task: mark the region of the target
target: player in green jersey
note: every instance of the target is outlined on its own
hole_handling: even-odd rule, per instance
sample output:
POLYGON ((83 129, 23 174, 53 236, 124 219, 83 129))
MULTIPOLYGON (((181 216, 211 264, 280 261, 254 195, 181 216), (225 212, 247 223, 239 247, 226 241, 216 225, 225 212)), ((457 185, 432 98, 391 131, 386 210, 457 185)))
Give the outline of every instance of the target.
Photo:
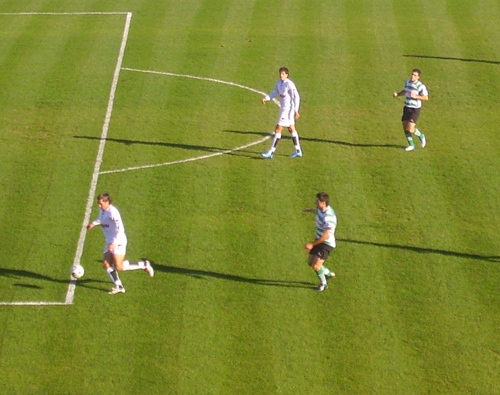
POLYGON ((316 231, 315 240, 305 244, 305 251, 309 252, 308 263, 316 273, 320 281, 320 283, 316 289, 318 291, 324 291, 328 286, 327 280, 335 277, 335 273, 331 272, 324 264, 330 253, 336 247, 335 232, 337 224, 337 218, 335 212, 329 205, 329 196, 326 192, 321 192, 316 195, 316 209, 307 208, 303 211, 316 213, 316 231))
POLYGON ((409 145, 404 149, 407 151, 414 151, 415 146, 412 135, 419 137, 422 149, 426 146, 426 140, 425 135, 418 130, 416 126, 420 113, 423 101, 429 100, 428 92, 426 87, 423 83, 419 81, 421 73, 420 69, 413 69, 410 79, 406 81, 404 89, 399 92, 394 92, 393 94, 394 98, 405 94, 405 102, 403 111, 402 122, 403 128, 409 145))

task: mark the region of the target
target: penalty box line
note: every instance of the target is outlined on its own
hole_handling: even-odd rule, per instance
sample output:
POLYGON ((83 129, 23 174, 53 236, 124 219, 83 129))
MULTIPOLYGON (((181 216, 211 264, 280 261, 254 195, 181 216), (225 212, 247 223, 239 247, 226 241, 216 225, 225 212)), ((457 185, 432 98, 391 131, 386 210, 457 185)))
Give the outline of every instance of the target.
MULTIPOLYGON (((66 15, 126 15, 126 19, 119 52, 116 64, 109 96, 107 108, 101 135, 100 142, 92 176, 86 208, 75 255, 73 265, 81 263, 81 258, 86 237, 87 228, 86 227, 89 221, 92 207, 95 197, 96 189, 104 154, 105 144, 113 110, 115 96, 120 73, 122 66, 124 55, 130 29, 132 14, 131 12, 90 12, 68 13, 38 13, 0 13, 0 15, 66 15)), ((25 306, 70 305, 73 304, 76 285, 76 280, 70 278, 66 296, 65 302, 0 302, 0 305, 25 306)))
MULTIPOLYGON (((269 139, 272 135, 270 134, 259 140, 231 149, 229 149, 201 156, 186 159, 155 164, 131 167, 113 170, 103 171, 99 174, 108 174, 122 172, 145 169, 186 163, 210 158, 242 150, 264 142, 269 139)), ((181 74, 148 70, 143 70, 123 67, 123 70, 127 71, 150 74, 170 76, 184 78, 206 81, 232 86, 247 90, 266 97, 266 93, 244 85, 218 79, 196 76, 185 74, 181 74)), ((279 107, 281 103, 275 99, 272 101, 279 107)))

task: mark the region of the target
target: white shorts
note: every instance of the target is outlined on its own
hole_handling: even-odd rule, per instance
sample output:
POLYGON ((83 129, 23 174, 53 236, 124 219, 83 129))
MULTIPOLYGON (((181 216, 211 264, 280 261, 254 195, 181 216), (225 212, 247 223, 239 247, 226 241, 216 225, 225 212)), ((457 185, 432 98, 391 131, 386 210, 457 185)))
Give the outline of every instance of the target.
POLYGON ((295 125, 295 112, 290 108, 282 108, 281 110, 278 118, 277 125, 284 127, 289 127, 293 125, 295 125))
MULTIPOLYGON (((119 242, 115 244, 115 248, 113 252, 113 254, 120 255, 126 255, 126 253, 127 241, 125 240, 126 241, 119 242)), ((107 243, 104 249, 103 254, 105 254, 109 252, 109 245, 112 243, 107 243)))

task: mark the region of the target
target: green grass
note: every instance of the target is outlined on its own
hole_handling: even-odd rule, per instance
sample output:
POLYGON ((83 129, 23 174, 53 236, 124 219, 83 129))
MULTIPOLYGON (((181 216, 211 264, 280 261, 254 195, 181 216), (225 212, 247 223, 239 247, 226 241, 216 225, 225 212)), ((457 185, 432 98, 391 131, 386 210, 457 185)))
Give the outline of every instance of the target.
MULTIPOLYGON (((260 160, 270 141, 209 159, 99 175, 97 192, 111 192, 127 226, 129 258, 149 257, 156 267, 154 279, 136 271, 121 274, 128 293, 113 297, 106 294, 112 285, 101 267, 102 234, 98 228, 87 234, 81 259, 87 273, 76 287, 74 305, 0 306, 0 393, 16 394, 500 394, 500 305, 499 178, 497 93, 500 87, 499 5, 494 1, 419 2, 375 1, 142 1, 81 1, 20 0, 0 2, 0 13, 109 11, 133 12, 123 68, 182 74, 232 82, 267 93, 274 88, 280 66, 288 66, 303 98, 298 126, 305 156, 297 161, 286 158, 293 150, 290 139, 283 139, 273 160, 260 160), (301 212, 321 189, 329 192, 339 218, 338 245, 327 264, 338 276, 326 293, 312 292, 317 280, 301 248, 314 234, 314 216, 301 212), (406 154, 400 122, 402 100, 391 98, 417 66, 431 93, 418 125, 428 138, 428 147, 406 154)), ((64 302, 81 229, 125 22, 123 15, 0 15, 0 252, 0 302, 64 302)), ((203 80, 121 70, 101 168, 102 172, 184 160, 253 143, 273 130, 278 108, 273 104, 260 105, 260 96, 248 90, 203 80)))

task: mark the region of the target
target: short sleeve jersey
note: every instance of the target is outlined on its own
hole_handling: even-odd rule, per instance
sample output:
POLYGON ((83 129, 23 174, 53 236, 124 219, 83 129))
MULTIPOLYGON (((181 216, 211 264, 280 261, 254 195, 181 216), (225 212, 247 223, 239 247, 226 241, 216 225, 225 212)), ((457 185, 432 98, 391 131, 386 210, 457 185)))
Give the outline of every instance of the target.
POLYGON ((316 239, 319 239, 323 235, 325 231, 330 230, 329 238, 323 242, 325 244, 335 248, 336 246, 335 234, 335 230, 337 225, 337 217, 335 212, 329 205, 324 212, 317 208, 316 225, 316 239))
POLYGON ((421 108, 422 104, 421 100, 411 98, 411 93, 414 92, 420 96, 428 96, 428 92, 425 85, 419 81, 413 82, 411 80, 407 80, 405 84, 405 88, 404 89, 406 93, 405 106, 411 108, 421 108))
POLYGON ((126 236, 123 222, 120 214, 117 208, 112 205, 111 204, 107 210, 103 210, 99 208, 99 218, 92 222, 93 225, 101 225, 103 233, 105 237, 107 243, 118 243, 126 240, 126 236))
POLYGON ((287 110, 291 109, 294 112, 298 112, 300 105, 300 96, 296 87, 295 83, 289 79, 283 81, 279 80, 276 84, 276 86, 272 93, 270 93, 267 97, 269 101, 279 95, 280 97, 280 104, 282 110, 287 110))

